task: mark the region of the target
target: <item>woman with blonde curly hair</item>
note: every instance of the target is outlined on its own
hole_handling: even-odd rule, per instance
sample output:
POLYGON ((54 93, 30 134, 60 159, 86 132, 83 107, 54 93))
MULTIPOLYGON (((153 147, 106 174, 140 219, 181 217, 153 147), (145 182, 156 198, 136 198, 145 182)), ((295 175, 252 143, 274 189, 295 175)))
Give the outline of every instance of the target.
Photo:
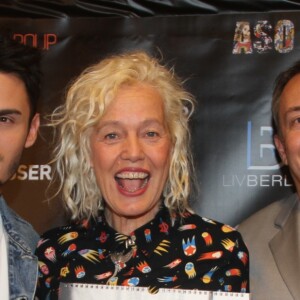
MULTIPOLYGON (((53 112, 51 124, 58 132, 58 142, 54 152, 54 162, 56 177, 59 182, 59 192, 72 221, 71 225, 53 229, 42 236, 37 249, 40 277, 36 294, 39 299, 56 299, 63 283, 87 283, 105 285, 145 286, 153 292, 161 288, 175 288, 248 292, 248 252, 238 232, 226 225, 195 215, 189 205, 192 163, 189 146, 188 120, 194 109, 194 99, 183 87, 182 83, 172 70, 165 67, 156 59, 142 51, 138 51, 109 57, 87 68, 69 87, 64 104, 53 112)), ((62 289, 71 297, 73 288, 62 289)))

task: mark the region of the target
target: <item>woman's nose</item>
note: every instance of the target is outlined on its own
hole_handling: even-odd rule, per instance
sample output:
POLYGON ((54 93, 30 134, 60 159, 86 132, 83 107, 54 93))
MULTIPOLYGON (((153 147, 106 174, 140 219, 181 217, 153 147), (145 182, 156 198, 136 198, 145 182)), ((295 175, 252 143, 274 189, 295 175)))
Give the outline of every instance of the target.
POLYGON ((142 160, 144 157, 143 145, 139 138, 135 136, 131 136, 126 138, 126 142, 123 145, 123 147, 121 157, 122 159, 126 159, 131 161, 135 161, 142 160))

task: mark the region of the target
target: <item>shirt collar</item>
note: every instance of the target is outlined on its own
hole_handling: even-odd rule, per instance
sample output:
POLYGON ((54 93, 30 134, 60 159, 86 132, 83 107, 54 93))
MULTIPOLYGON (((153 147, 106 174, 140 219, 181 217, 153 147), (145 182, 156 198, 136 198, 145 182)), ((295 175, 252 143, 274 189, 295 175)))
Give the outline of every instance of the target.
POLYGON ((103 238, 107 239, 106 243, 106 247, 114 252, 125 252, 131 248, 135 247, 139 250, 143 251, 146 256, 150 256, 155 251, 157 247, 162 241, 168 237, 172 228, 171 216, 168 210, 165 206, 162 206, 154 218, 150 221, 142 226, 138 228, 128 236, 120 233, 113 229, 108 223, 105 217, 104 212, 100 215, 97 222, 90 226, 97 226, 100 232, 103 232, 103 238))

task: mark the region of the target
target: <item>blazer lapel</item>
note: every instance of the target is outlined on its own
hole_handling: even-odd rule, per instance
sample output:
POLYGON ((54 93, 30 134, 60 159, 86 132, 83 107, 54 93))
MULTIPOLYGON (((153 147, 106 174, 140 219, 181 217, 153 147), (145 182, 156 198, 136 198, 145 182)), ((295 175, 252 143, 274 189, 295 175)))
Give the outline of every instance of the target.
POLYGON ((275 225, 279 227, 279 231, 269 243, 271 251, 273 255, 280 273, 289 290, 295 299, 299 299, 300 291, 300 282, 299 284, 300 271, 300 206, 298 198, 294 197, 293 199, 289 199, 286 206, 282 210, 275 221, 275 225))

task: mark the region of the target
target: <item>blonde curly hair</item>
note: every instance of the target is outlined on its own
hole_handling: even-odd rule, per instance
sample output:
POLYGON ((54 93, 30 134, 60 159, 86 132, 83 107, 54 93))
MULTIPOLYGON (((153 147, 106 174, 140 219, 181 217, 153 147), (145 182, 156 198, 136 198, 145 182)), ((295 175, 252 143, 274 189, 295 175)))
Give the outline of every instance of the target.
POLYGON ((54 149, 54 157, 52 161, 54 165, 54 180, 59 182, 57 195, 61 193, 63 201, 73 220, 89 219, 98 215, 100 210, 104 209, 104 202, 93 171, 89 164, 90 152, 90 136, 92 128, 98 124, 110 103, 121 86, 142 83, 148 84, 155 88, 163 98, 165 114, 173 148, 168 178, 163 191, 164 203, 171 213, 177 212, 181 214, 189 208, 188 199, 190 191, 190 174, 192 167, 192 162, 189 147, 190 136, 188 126, 188 121, 194 109, 194 97, 182 87, 182 83, 174 73, 173 69, 168 69, 155 58, 142 51, 137 51, 109 57, 85 69, 80 75, 70 86, 67 92, 65 103, 57 108, 51 116, 50 126, 54 126, 57 139, 57 143, 54 149))

